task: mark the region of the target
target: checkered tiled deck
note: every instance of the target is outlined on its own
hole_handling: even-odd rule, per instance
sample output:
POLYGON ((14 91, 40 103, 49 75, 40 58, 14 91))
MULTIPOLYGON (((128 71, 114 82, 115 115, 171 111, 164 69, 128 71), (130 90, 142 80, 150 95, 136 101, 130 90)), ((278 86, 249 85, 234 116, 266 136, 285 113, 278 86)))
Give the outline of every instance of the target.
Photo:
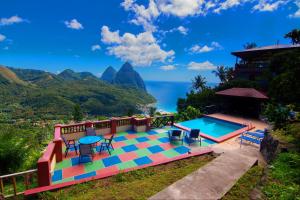
MULTIPOLYGON (((170 143, 167 134, 168 128, 164 129, 155 129, 148 132, 140 132, 138 133, 130 131, 116 134, 113 143, 115 149, 110 156, 107 151, 100 154, 96 152, 93 158, 93 162, 79 163, 78 158, 74 151, 70 152, 69 153, 66 159, 61 162, 56 164, 55 169, 52 175, 52 184, 56 184, 76 180, 82 179, 102 174, 130 169, 131 168, 138 167, 156 162, 159 162, 167 159, 174 158, 187 153, 191 150, 185 141, 183 146, 180 142, 174 142, 170 143)), ((212 140, 202 139, 202 146, 208 146, 215 143, 212 140)), ((199 145, 199 142, 193 145, 199 145)))

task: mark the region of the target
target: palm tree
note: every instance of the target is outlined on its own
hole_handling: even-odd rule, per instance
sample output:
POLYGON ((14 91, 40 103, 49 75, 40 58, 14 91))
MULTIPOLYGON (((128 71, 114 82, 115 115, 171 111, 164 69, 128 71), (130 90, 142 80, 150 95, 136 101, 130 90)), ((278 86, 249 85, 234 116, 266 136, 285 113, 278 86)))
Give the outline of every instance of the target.
POLYGON ((219 76, 219 78, 222 83, 226 82, 226 68, 223 66, 218 66, 217 69, 212 71, 212 73, 214 73, 218 78, 219 76))
POLYGON ((296 44, 300 44, 300 29, 293 29, 293 30, 286 34, 285 34, 284 38, 290 38, 291 40, 293 45, 296 44))
POLYGON ((199 91, 199 90, 203 91, 206 87, 206 82, 205 77, 203 77, 200 75, 199 75, 195 77, 193 81, 192 79, 192 86, 194 89, 199 91))
POLYGON ((230 67, 231 68, 227 68, 226 71, 226 82, 230 81, 234 79, 234 68, 230 67))

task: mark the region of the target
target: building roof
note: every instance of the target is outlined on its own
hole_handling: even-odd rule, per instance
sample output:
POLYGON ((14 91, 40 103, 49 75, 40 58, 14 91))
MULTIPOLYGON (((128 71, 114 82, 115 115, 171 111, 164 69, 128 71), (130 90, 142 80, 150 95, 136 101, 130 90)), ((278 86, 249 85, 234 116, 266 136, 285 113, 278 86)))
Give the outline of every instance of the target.
POLYGON ((296 49, 300 49, 300 44, 293 45, 279 44, 277 45, 273 45, 260 47, 248 49, 237 51, 230 53, 233 55, 244 59, 244 58, 260 56, 266 54, 270 55, 268 54, 276 53, 282 51, 296 49))
POLYGON ((218 95, 230 96, 241 97, 253 98, 260 99, 268 99, 268 97, 266 95, 259 91, 253 88, 232 88, 221 91, 215 93, 218 95))

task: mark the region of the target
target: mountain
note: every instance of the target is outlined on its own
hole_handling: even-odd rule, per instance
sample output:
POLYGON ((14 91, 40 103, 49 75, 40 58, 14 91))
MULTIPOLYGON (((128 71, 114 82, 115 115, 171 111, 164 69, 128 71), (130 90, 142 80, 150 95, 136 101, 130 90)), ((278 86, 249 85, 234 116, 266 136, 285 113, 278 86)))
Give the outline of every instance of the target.
POLYGON ((103 73, 101 77, 101 80, 105 81, 109 83, 113 83, 117 72, 113 67, 109 66, 103 73))
POLYGON ((120 69, 115 75, 113 80, 111 80, 115 71, 112 67, 108 67, 103 74, 101 78, 103 81, 105 76, 106 80, 109 76, 110 80, 106 82, 108 82, 113 83, 120 86, 130 88, 135 88, 141 90, 146 91, 146 87, 144 82, 140 75, 135 71, 130 63, 127 62, 123 64, 123 65, 120 69))
POLYGON ((73 110, 74 104, 80 104, 83 111, 90 115, 98 115, 115 116, 126 115, 130 111, 138 112, 137 108, 137 104, 147 104, 156 101, 153 97, 145 92, 134 88, 124 88, 117 85, 107 83, 101 80, 89 72, 82 72, 78 73, 71 70, 66 70, 58 75, 40 70, 24 69, 20 69, 4 66, 0 68, 0 110, 10 110, 14 118, 59 119, 70 116, 73 110))

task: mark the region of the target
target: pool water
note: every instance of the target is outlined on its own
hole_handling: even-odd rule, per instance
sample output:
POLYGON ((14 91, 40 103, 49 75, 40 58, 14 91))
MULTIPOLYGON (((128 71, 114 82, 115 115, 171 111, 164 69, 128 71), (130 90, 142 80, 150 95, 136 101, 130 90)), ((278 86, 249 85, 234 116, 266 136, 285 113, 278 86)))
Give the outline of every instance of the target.
POLYGON ((195 119, 178 123, 179 125, 192 129, 200 129, 201 132, 212 137, 217 138, 221 137, 244 127, 244 125, 231 122, 227 121, 220 120, 215 118, 207 117, 203 117, 195 119))

